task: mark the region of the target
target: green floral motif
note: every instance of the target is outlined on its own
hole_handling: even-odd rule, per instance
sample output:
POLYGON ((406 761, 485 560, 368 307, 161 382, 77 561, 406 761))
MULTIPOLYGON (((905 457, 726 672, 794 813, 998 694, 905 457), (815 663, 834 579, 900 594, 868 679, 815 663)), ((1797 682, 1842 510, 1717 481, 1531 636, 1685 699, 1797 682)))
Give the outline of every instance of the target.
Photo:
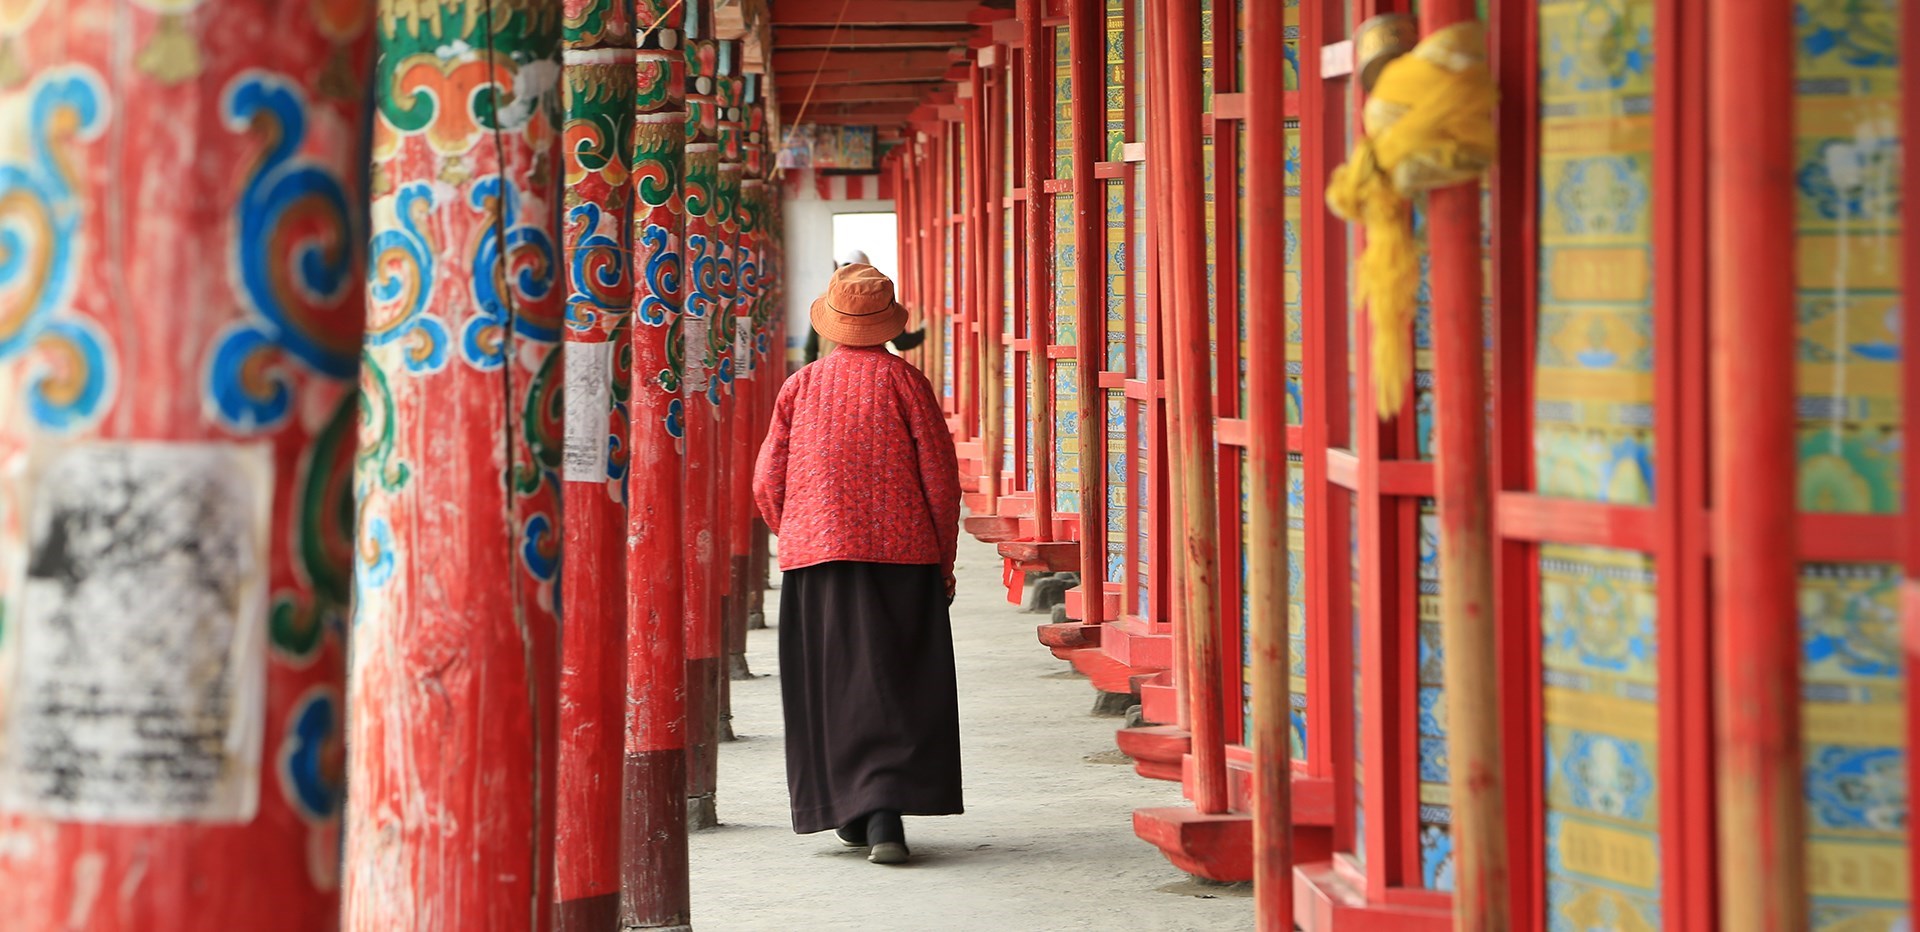
POLYGON ((352 556, 355 510, 351 472, 356 436, 355 399, 345 395, 313 443, 296 494, 296 560, 313 589, 311 595, 284 591, 276 594, 269 621, 271 642, 275 651, 295 660, 309 660, 324 641, 328 623, 344 617, 350 599, 352 583, 352 556))
POLYGON ((1897 514, 1900 510, 1899 459, 1896 439, 1881 434, 1844 430, 1837 436, 1832 430, 1802 431, 1799 443, 1800 470, 1799 497, 1801 510, 1824 513, 1897 514))
POLYGON ((561 354, 556 344, 549 344, 540 366, 528 390, 522 416, 522 433, 531 455, 530 462, 512 463, 514 489, 520 493, 530 495, 538 491, 543 484, 556 480, 562 462, 564 419, 563 381, 560 377, 561 354))

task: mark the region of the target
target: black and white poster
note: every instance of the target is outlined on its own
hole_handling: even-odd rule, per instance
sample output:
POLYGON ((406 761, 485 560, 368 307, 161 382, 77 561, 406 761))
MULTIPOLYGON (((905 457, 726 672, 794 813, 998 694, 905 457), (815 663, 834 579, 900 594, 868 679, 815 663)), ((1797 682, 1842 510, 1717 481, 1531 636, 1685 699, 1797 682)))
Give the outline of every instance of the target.
POLYGON ((12 623, 0 660, 11 683, 0 741, 0 809, 71 821, 104 822, 240 821, 251 819, 257 806, 264 704, 267 538, 272 500, 272 459, 266 445, 90 442, 64 446, 34 458, 25 493, 27 545, 6 608, 12 623))

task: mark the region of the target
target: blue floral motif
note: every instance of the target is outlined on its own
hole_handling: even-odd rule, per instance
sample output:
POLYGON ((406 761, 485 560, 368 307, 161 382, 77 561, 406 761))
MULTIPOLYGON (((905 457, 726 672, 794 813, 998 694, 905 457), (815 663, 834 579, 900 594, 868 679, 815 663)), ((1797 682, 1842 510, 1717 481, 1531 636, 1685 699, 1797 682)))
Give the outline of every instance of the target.
POLYGON ((669 435, 677 440, 683 440, 685 435, 684 405, 678 397, 669 401, 664 419, 665 426, 669 435))
POLYGON ((92 422, 103 413, 114 386, 113 363, 105 335, 90 320, 68 314, 75 294, 84 203, 69 181, 75 175, 55 145, 73 139, 84 142, 97 138, 107 122, 106 92, 99 76, 86 68, 57 68, 38 77, 29 92, 27 132, 31 158, 27 163, 0 162, 0 363, 33 351, 40 357, 29 367, 26 383, 27 410, 36 424, 54 432, 71 432, 92 422))
POLYGON ((511 182, 496 175, 475 180, 469 196, 469 205, 478 211, 498 210, 498 222, 487 225, 471 261, 472 291, 477 313, 464 325, 461 344, 463 358, 469 365, 482 370, 496 369, 505 363, 506 329, 510 320, 515 334, 542 341, 558 341, 559 331, 539 325, 530 315, 514 312, 521 303, 542 301, 554 288, 555 246, 545 229, 523 223, 519 216, 521 195, 511 182))
POLYGON ((1580 92, 1618 91, 1651 72, 1652 37, 1650 28, 1629 23, 1622 0, 1588 0, 1578 13, 1571 40, 1564 32, 1556 32, 1551 39, 1550 66, 1560 81, 1569 82, 1580 92))
POLYGON ((1643 747, 1636 742, 1603 734, 1568 729, 1566 745, 1558 761, 1549 759, 1549 766, 1558 769, 1572 807, 1600 815, 1637 822, 1645 821, 1653 793, 1654 779, 1643 747))
POLYGON ((230 431, 249 432, 270 428, 285 419, 291 404, 290 379, 272 363, 287 355, 327 378, 345 380, 357 372, 359 339, 346 339, 336 323, 330 335, 326 319, 335 313, 357 277, 353 274, 358 230, 340 177, 298 153, 307 133, 307 103, 297 85, 283 76, 249 70, 230 82, 222 102, 222 120, 237 133, 266 127, 267 146, 235 206, 230 266, 236 292, 253 317, 228 329, 215 347, 205 379, 215 415, 230 431), (316 233, 290 227, 317 219, 321 228, 316 233))
POLYGON ((1869 138, 1832 138, 1820 140, 1810 156, 1796 173, 1795 180, 1801 199, 1812 205, 1822 218, 1832 221, 1845 220, 1872 224, 1897 223, 1901 205, 1899 188, 1893 183, 1844 182, 1833 177, 1834 167, 1846 165, 1857 179, 1892 179, 1898 175, 1901 157, 1900 139, 1892 136, 1877 136, 1869 138))
POLYGON ((1899 37, 1898 0, 1860 0, 1856 2, 1811 4, 1803 1, 1794 4, 1794 22, 1801 46, 1807 58, 1818 58, 1833 54, 1849 67, 1859 69, 1896 67, 1899 63, 1899 37))
POLYGON ((1630 155, 1601 155, 1566 161, 1561 167, 1561 177, 1553 192, 1553 198, 1563 220, 1563 232, 1569 235, 1619 235, 1630 233, 1644 215, 1650 194, 1642 167, 1630 155))
POLYGON ((1809 746, 1804 782, 1809 811, 1818 830, 1905 833, 1908 820, 1907 766, 1904 751, 1898 747, 1809 746))
POLYGON ((425 313, 431 298, 434 279, 434 251, 420 225, 435 204, 432 189, 427 183, 417 182, 401 187, 395 196, 396 226, 378 229, 371 241, 368 280, 369 316, 366 341, 370 348, 398 343, 404 346, 403 361, 408 371, 418 373, 436 372, 445 366, 450 338, 445 324, 438 316, 425 313))
MULTIPOLYGON (((396 562, 396 544, 390 527, 385 518, 376 516, 365 522, 365 532, 359 546, 355 566, 357 591, 367 591, 382 588, 392 579, 396 562)), ((360 602, 356 599, 356 620, 360 602)))
POLYGON ((670 234, 666 227, 650 223, 640 235, 640 241, 646 255, 645 274, 647 286, 638 308, 638 318, 641 323, 653 327, 665 326, 677 309, 671 299, 679 296, 681 259, 678 253, 670 249, 670 234))
POLYGON ((329 752, 338 757, 343 725, 338 698, 330 688, 314 687, 298 700, 290 713, 279 756, 278 768, 282 791, 294 810, 309 821, 324 821, 338 816, 343 796, 343 782, 339 773, 329 771, 339 765, 328 763, 329 752))
POLYGON ((602 229, 602 221, 609 219, 598 203, 586 202, 573 207, 568 214, 569 227, 577 223, 580 230, 579 238, 574 242, 568 266, 570 290, 567 305, 567 325, 574 330, 588 330, 599 326, 600 317, 624 314, 628 308, 619 293, 627 277, 626 250, 617 230, 611 235, 602 229))

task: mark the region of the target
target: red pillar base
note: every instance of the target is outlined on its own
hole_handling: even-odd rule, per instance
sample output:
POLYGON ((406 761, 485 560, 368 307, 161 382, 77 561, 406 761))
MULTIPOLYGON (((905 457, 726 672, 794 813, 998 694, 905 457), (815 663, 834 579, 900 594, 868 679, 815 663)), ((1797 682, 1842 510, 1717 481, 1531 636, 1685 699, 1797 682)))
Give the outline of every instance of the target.
MULTIPOLYGON (((1136 809, 1133 820, 1135 835, 1157 847, 1177 869, 1211 881, 1229 883, 1250 881, 1253 876, 1252 821, 1250 815, 1239 813, 1205 814, 1188 807, 1136 809)), ((1314 860, 1327 859, 1331 855, 1332 835, 1329 827, 1295 825, 1293 844, 1297 857, 1314 860)))
POLYGON ((623 925, 628 929, 690 929, 689 859, 686 839, 688 810, 682 801, 687 778, 687 754, 682 748, 626 753, 624 764, 621 872, 623 900, 621 907, 623 925))
POLYGON ((1368 901, 1363 892, 1353 885, 1332 859, 1316 860, 1307 859, 1294 869, 1295 925, 1308 932, 1450 932, 1452 925, 1451 909, 1430 906, 1368 901))
POLYGON ((1136 773, 1143 777, 1176 782, 1181 781, 1183 760, 1190 750, 1191 736, 1186 730, 1174 725, 1156 725, 1122 729, 1116 731, 1116 746, 1134 760, 1136 773))

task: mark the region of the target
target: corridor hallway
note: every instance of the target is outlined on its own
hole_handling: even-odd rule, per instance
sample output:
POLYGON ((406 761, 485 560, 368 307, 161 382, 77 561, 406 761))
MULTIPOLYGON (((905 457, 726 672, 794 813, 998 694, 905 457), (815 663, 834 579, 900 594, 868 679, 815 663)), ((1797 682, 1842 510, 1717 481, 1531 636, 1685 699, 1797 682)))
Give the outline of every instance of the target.
MULTIPOLYGON (((1231 930, 1252 928, 1252 905, 1246 888, 1196 885, 1129 829, 1135 807, 1180 805, 1178 784, 1140 778, 1114 748, 1114 732, 1124 721, 1090 714, 1092 690, 1068 665, 1033 647, 1033 629, 1045 616, 1023 614, 1005 601, 994 549, 963 535, 956 572, 961 584, 952 614, 959 686, 967 813, 962 816, 906 820, 913 861, 903 868, 870 865, 860 849, 843 848, 831 833, 797 837, 790 829, 784 771, 776 628, 749 632, 749 661, 756 679, 732 683, 736 741, 721 746, 718 808, 722 826, 690 835, 693 908, 702 928, 727 931, 868 929, 1045 932, 1080 929, 1231 930)), ((774 620, 779 591, 768 592, 768 617, 774 620)))

